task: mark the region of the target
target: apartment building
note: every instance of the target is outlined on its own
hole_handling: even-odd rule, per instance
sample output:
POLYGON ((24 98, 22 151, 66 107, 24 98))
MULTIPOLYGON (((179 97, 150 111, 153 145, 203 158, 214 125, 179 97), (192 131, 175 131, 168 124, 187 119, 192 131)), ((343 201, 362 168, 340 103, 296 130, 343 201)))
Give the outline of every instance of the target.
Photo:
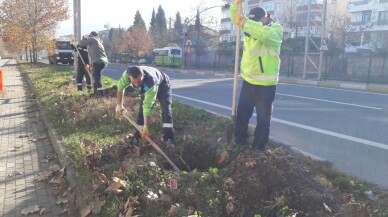
MULTIPOLYGON (((245 0, 243 6, 244 10, 244 14, 248 14, 250 10, 255 7, 262 7, 267 11, 275 21, 281 23, 284 28, 284 38, 291 37, 305 36, 307 32, 307 26, 308 6, 310 3, 310 34, 313 36, 320 37, 321 24, 323 8, 323 0, 245 0)), ((222 11, 221 26, 221 40, 223 40, 231 42, 236 40, 236 33, 235 26, 230 22, 229 9, 223 7, 222 11)), ((234 0, 228 0, 224 3, 230 3, 234 0)))
MULTIPOLYGON (((305 37, 307 33, 307 19, 310 9, 310 36, 320 38, 321 36, 322 23, 324 10, 324 3, 327 2, 326 17, 326 26, 325 37, 329 37, 331 29, 330 26, 330 19, 333 19, 333 15, 340 13, 338 12, 346 13, 349 0, 245 0, 243 6, 244 10, 244 14, 248 14, 251 8, 258 7, 264 8, 271 16, 275 21, 280 23, 283 25, 285 38, 296 37, 305 37)), ((229 9, 225 8, 222 8, 221 29, 221 40, 223 40, 231 42, 236 40, 236 33, 235 26, 230 22, 229 9)), ((224 3, 230 3, 235 0, 228 0, 224 3)))
POLYGON ((371 50, 375 51, 383 47, 388 47, 388 0, 350 0, 348 7, 348 11, 351 15, 351 19, 349 29, 347 40, 346 52, 356 52, 360 50, 371 50))

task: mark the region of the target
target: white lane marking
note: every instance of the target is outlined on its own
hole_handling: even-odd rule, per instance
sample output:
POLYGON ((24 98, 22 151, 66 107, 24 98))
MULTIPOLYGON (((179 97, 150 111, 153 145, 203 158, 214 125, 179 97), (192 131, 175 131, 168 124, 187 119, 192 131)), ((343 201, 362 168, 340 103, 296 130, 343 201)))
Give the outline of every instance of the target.
POLYGON ((348 92, 352 92, 366 94, 376 95, 387 96, 388 94, 386 93, 380 93, 364 91, 357 90, 353 90, 337 88, 327 87, 315 86, 299 84, 293 84, 280 82, 278 83, 282 85, 295 86, 300 86, 313 88, 320 89, 326 89, 340 91, 348 92))
POLYGON ((365 108, 378 110, 382 110, 382 108, 376 107, 365 106, 356 104, 346 103, 335 101, 320 99, 308 97, 299 96, 286 94, 279 93, 275 93, 278 95, 287 96, 297 98, 307 99, 312 100, 326 102, 338 104, 352 106, 365 108))
MULTIPOLYGON (((370 146, 388 150, 388 145, 359 138, 343 134, 317 128, 305 125, 292 122, 276 118, 272 118, 272 121, 284 124, 311 131, 343 139, 363 144, 370 146)), ((231 110, 231 107, 221 105, 205 101, 192 98, 179 95, 175 94, 173 94, 173 96, 189 100, 216 107, 228 110, 231 110)), ((252 115, 256 116, 256 113, 252 115)))

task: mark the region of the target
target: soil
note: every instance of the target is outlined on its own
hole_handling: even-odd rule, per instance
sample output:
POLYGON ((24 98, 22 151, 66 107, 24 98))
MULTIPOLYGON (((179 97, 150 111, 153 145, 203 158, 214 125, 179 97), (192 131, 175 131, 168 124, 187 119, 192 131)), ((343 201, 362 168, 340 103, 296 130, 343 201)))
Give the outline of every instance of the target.
MULTIPOLYGON (((154 139, 182 172, 175 172, 164 158, 143 141, 136 141, 131 134, 124 135, 120 144, 106 146, 102 149, 93 148, 93 144, 87 146, 89 153, 85 158, 85 164, 93 176, 93 192, 78 192, 79 194, 100 195, 112 195, 125 206, 116 208, 115 216, 187 216, 191 215, 215 217, 223 216, 240 217, 289 217, 308 217, 349 217, 388 216, 388 196, 387 191, 370 184, 362 183, 350 176, 345 183, 339 181, 339 177, 346 176, 334 168, 330 163, 315 161, 280 144, 271 143, 265 151, 253 151, 248 148, 225 145, 225 130, 230 121, 202 111, 194 112, 180 108, 178 111, 174 111, 175 143, 176 148, 172 151, 165 150, 160 133, 160 109, 154 109, 152 126, 156 128, 154 139), (124 193, 114 193, 105 191, 112 182, 101 181, 102 173, 108 181, 114 176, 126 181, 130 187, 124 187, 124 193), (358 193, 360 184, 367 190, 372 190, 374 198, 368 197, 363 189, 358 193), (177 180, 177 189, 170 189, 169 184, 171 180, 177 180), (189 119, 189 115, 195 116, 195 120, 189 119)), ((116 88, 107 89, 105 99, 115 100, 116 88)), ((128 109, 133 112, 133 117, 136 117, 137 101, 128 102, 128 109)), ((90 117, 92 121, 97 119, 90 117)))

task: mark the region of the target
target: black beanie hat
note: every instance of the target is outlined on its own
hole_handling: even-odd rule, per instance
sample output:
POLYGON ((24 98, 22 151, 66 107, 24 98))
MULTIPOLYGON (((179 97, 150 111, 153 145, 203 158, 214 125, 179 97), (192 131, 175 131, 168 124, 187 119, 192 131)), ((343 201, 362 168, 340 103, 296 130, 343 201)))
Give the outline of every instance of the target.
POLYGON ((251 9, 248 16, 249 18, 250 19, 254 21, 261 21, 259 20, 266 16, 266 11, 262 8, 258 7, 254 7, 256 8, 251 9))
POLYGON ((89 35, 89 37, 93 37, 98 36, 98 33, 94 31, 92 31, 89 35))

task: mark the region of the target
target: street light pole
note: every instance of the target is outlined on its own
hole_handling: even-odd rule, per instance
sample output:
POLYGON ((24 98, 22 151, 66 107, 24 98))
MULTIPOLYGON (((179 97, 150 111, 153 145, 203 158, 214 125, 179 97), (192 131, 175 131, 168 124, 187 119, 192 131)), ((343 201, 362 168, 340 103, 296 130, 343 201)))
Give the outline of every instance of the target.
MULTIPOLYGON (((80 1, 82 0, 73 0, 73 13, 74 21, 73 19, 74 27, 74 38, 77 40, 75 41, 80 41, 81 39, 81 8, 80 1)), ((74 54, 74 69, 76 73, 78 62, 77 53, 75 56, 74 54)))

